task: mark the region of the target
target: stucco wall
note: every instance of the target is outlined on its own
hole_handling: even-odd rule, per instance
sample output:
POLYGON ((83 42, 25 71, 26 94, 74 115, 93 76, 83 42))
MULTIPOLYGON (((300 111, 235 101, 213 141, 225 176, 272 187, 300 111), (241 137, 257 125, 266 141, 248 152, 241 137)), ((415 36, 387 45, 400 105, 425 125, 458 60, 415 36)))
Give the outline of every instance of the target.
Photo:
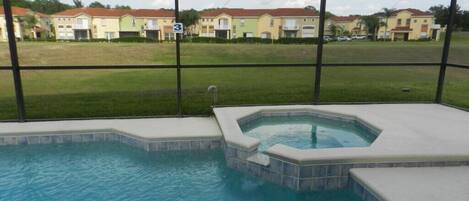
POLYGON ((259 36, 260 37, 262 33, 267 32, 271 33, 272 40, 273 39, 278 39, 279 37, 280 31, 279 33, 279 28, 281 25, 281 19, 277 17, 274 17, 270 15, 264 15, 259 18, 257 28, 257 36, 259 36))
POLYGON ((236 27, 236 32, 233 31, 232 37, 235 38, 242 38, 244 35, 244 33, 252 33, 252 37, 259 37, 257 29, 258 21, 258 19, 256 18, 234 18, 233 21, 232 28, 236 27), (244 19, 244 25, 241 24, 243 24, 242 22, 244 19))
POLYGON ((142 28, 144 25, 144 19, 142 18, 137 18, 133 16, 127 15, 120 18, 120 31, 123 32, 137 32, 141 33, 142 32, 142 28), (133 19, 135 19, 135 26, 133 23, 133 19))
POLYGON ((119 38, 120 21, 118 17, 110 18, 101 18, 97 17, 99 18, 93 18, 92 22, 93 26, 93 38, 105 39, 109 38, 108 37, 106 33, 109 32, 114 34, 113 38, 119 38))

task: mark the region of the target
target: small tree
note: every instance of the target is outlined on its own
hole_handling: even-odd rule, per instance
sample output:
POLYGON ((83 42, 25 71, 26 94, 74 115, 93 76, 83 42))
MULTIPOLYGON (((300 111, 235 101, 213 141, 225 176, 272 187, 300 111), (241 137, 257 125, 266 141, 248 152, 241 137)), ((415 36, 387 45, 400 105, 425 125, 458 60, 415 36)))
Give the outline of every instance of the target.
POLYGON ((189 9, 191 10, 185 10, 180 13, 180 22, 183 23, 186 28, 186 31, 185 29, 186 34, 192 34, 194 30, 193 30, 195 26, 198 22, 200 18, 200 16, 199 12, 193 9, 189 9))
MULTIPOLYGON (((22 28, 32 33, 32 31, 38 23, 38 19, 33 15, 27 15, 23 16, 17 16, 16 19, 18 21, 22 28)), ((34 38, 34 37, 35 36, 31 37, 34 38)), ((29 36, 31 36, 30 34, 29 36)))
POLYGON ((362 18, 362 22, 363 22, 367 29, 368 34, 372 33, 372 39, 375 40, 377 39, 377 33, 381 25, 380 22, 379 18, 375 16, 371 15, 372 16, 363 16, 362 18))
POLYGON ((396 10, 394 9, 383 8, 383 15, 385 18, 385 25, 384 23, 385 31, 384 38, 386 41, 387 37, 388 31, 388 26, 389 18, 394 14, 396 10))
POLYGON ((97 1, 93 1, 95 2, 90 3, 88 7, 93 8, 106 8, 106 6, 101 3, 97 1))
POLYGON ((84 7, 84 6, 81 0, 73 0, 74 5, 76 8, 80 8, 84 7))
POLYGON ((338 36, 336 35, 343 36, 341 35, 345 32, 344 27, 335 25, 333 24, 332 23, 329 27, 329 31, 331 32, 332 36, 338 36))

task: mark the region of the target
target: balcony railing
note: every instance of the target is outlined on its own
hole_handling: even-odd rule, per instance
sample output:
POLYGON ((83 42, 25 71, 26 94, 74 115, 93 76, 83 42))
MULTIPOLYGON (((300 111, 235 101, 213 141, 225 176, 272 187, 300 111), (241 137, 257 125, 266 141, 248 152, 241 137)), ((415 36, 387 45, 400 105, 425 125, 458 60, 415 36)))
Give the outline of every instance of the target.
POLYGON ((159 25, 153 25, 155 24, 151 25, 147 25, 145 26, 145 30, 160 30, 160 29, 159 25))
POLYGON ((91 27, 87 24, 75 24, 74 27, 74 29, 79 29, 83 30, 90 29, 89 27, 91 27))
POLYGON ((230 29, 230 25, 226 24, 222 24, 220 25, 216 25, 215 28, 217 30, 229 30, 230 29))
POLYGON ((294 31, 299 30, 299 26, 295 25, 283 25, 282 28, 283 30, 290 31, 294 31))

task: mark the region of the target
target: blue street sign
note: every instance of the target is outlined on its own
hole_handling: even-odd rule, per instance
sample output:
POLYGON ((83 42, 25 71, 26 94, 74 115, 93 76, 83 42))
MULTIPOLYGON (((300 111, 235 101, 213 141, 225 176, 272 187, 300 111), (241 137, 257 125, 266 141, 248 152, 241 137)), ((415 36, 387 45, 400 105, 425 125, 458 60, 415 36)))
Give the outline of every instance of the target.
POLYGON ((174 33, 178 33, 182 34, 184 31, 184 27, 183 23, 174 23, 173 26, 173 31, 174 33))

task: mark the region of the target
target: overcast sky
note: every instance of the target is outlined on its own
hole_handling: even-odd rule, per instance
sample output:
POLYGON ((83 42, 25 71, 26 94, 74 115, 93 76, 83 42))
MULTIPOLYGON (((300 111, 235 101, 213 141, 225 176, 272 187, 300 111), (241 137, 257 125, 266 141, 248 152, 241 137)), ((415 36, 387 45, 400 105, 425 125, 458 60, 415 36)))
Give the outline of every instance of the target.
MULTIPOLYGON (((385 7, 390 8, 416 8, 426 10, 433 5, 442 4, 449 5, 450 0, 328 0, 328 10, 338 15, 361 14, 368 14, 376 12, 385 7)), ((192 8, 200 9, 207 8, 227 7, 250 8, 266 8, 289 7, 303 7, 307 5, 312 5, 318 8, 319 6, 319 0, 180 0, 180 5, 183 9, 192 8)), ((117 4, 124 5, 129 5, 133 8, 170 8, 174 7, 174 0, 98 0, 104 4, 108 4, 113 5, 117 4)), ((469 10, 469 0, 459 0, 458 2, 464 10, 469 10)), ((72 4, 73 0, 60 0, 63 2, 72 4)), ((94 0, 82 0, 87 5, 94 0)))

